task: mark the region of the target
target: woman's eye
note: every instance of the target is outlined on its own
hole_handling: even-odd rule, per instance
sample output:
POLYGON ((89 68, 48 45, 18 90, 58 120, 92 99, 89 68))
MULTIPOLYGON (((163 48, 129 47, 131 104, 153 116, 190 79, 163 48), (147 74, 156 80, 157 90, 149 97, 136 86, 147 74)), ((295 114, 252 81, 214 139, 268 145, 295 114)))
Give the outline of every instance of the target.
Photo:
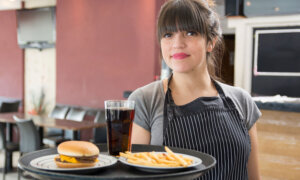
POLYGON ((165 38, 168 38, 172 36, 172 34, 170 33, 166 33, 162 36, 165 38))
POLYGON ((193 31, 188 31, 187 34, 187 36, 193 36, 197 35, 197 32, 193 31))

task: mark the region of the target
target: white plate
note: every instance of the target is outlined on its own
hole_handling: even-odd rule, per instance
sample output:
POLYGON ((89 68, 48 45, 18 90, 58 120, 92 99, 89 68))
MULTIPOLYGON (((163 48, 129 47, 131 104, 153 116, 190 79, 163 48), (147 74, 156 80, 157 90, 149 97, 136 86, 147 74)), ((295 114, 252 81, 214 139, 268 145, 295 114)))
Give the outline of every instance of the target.
POLYGON ((37 158, 30 161, 30 165, 33 167, 40 169, 52 171, 66 171, 64 172, 71 171, 81 172, 85 171, 96 170, 114 165, 116 162, 117 164, 117 159, 114 157, 106 155, 99 155, 98 160, 99 160, 94 167, 75 168, 60 168, 55 164, 54 159, 59 154, 51 154, 53 155, 48 155, 37 158))
MULTIPOLYGON (((190 165, 186 167, 157 167, 151 166, 141 165, 130 163, 129 163, 125 157, 119 157, 119 161, 129 166, 131 166, 139 169, 144 171, 151 172, 167 172, 177 170, 182 170, 188 168, 194 167, 199 165, 203 162, 202 161, 200 158, 193 156, 185 154, 177 153, 174 154, 181 155, 184 157, 185 157, 189 158, 193 160, 193 163, 190 165)), ((154 152, 157 153, 167 153, 165 152, 154 152)))

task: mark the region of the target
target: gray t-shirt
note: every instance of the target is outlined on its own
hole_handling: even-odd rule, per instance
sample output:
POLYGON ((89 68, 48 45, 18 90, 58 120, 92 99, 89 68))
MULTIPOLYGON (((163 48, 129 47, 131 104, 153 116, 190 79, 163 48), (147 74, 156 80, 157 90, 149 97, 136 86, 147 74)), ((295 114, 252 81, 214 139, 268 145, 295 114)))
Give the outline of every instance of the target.
MULTIPOLYGON (((162 138, 163 130, 163 115, 164 107, 165 95, 163 87, 163 82, 161 79, 160 81, 156 81, 135 90, 129 97, 130 100, 134 100, 136 103, 134 123, 142 127, 151 133, 151 139, 150 144, 155 145, 162 145, 163 141, 163 136, 162 138)), ((231 86, 218 82, 217 82, 223 90, 226 96, 230 97, 233 101, 242 119, 246 124, 248 131, 258 119, 261 115, 261 113, 252 99, 248 92, 240 88, 231 86)))

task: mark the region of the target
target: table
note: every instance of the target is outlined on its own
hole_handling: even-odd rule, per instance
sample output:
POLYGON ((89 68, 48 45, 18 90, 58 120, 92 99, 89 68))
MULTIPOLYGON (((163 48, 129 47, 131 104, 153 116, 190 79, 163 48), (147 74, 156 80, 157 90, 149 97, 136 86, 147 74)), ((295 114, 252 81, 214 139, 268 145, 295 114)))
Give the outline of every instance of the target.
MULTIPOLYGON (((106 123, 96 123, 92 121, 88 121, 80 122, 71 120, 61 119, 57 119, 46 116, 28 115, 30 114, 20 113, 0 113, 0 122, 6 123, 10 123, 14 124, 16 123, 14 119, 13 118, 14 115, 22 119, 33 119, 35 125, 39 127, 40 129, 41 140, 43 137, 43 128, 56 128, 66 130, 72 130, 75 134, 74 138, 78 138, 76 132, 80 130, 94 128, 102 127, 106 126, 106 123)), ((11 136, 6 138, 11 141, 12 132, 8 135, 11 136)))
MULTIPOLYGON (((175 180, 177 179, 180 180, 184 179, 185 180, 197 178, 215 166, 216 162, 215 158, 207 154, 196 151, 184 149, 176 148, 169 148, 175 152, 182 153, 195 156, 200 158, 203 162, 198 166, 181 171, 175 171, 163 173, 156 173, 141 171, 132 167, 130 167, 119 162, 113 166, 97 172, 86 174, 75 174, 64 172, 57 172, 41 170, 30 166, 30 161, 38 157, 45 156, 45 155, 58 154, 55 148, 50 149, 42 150, 26 154, 19 159, 18 167, 21 171, 25 171, 35 178, 42 179, 62 179, 91 180, 113 180, 111 179, 127 180, 132 179, 137 180, 141 180, 152 179, 159 180, 161 179, 166 180, 170 179, 175 180)), ((138 145, 136 144, 132 146, 132 152, 141 152, 148 151, 146 152, 157 151, 163 151, 164 146, 142 145, 138 145)), ((98 144, 99 149, 102 154, 107 154, 107 144, 98 144)))
POLYGON ((0 122, 11 123, 15 124, 16 122, 13 118, 14 115, 22 119, 28 119, 32 118, 36 126, 46 127, 53 128, 57 128, 67 130, 79 130, 92 128, 99 127, 103 127, 107 125, 104 123, 95 123, 92 121, 88 121, 83 123, 81 122, 71 120, 61 119, 57 119, 46 116, 30 115, 25 113, 21 113, 17 112, 19 113, 0 113, 0 122))
MULTIPOLYGON (((10 124, 15 124, 16 122, 13 118, 14 115, 22 119, 33 119, 35 125, 39 127, 39 132, 41 140, 41 144, 43 144, 43 140, 44 128, 56 128, 66 130, 72 130, 73 132, 73 137, 75 137, 75 139, 78 139, 78 131, 80 130, 94 128, 102 127, 106 126, 106 123, 96 123, 92 121, 77 122, 77 121, 62 119, 57 119, 46 116, 28 115, 30 114, 15 112, 13 113, 0 113, 0 122, 10 124)), ((7 138, 6 136, 7 141, 12 141, 12 130, 11 128, 7 128, 7 138)), ((8 155, 7 160, 8 169, 9 171, 12 167, 12 155, 8 155)))

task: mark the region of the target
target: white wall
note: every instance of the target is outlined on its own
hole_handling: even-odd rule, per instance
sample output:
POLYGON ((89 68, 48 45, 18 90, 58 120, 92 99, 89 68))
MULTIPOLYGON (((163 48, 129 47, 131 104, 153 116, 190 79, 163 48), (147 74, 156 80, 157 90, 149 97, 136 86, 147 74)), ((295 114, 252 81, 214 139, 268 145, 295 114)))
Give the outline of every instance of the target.
POLYGON ((25 8, 37 8, 42 7, 55 6, 56 4, 56 0, 26 0, 25 3, 25 8))
POLYGON ((31 111, 34 107, 34 102, 38 102, 40 97, 43 89, 45 96, 45 103, 46 113, 50 112, 55 105, 56 95, 56 51, 55 47, 50 49, 45 49, 41 51, 36 49, 25 49, 25 78, 24 82, 25 86, 24 91, 25 89, 25 112, 31 111))
MULTIPOLYGON (((25 49, 24 54, 25 65, 24 74, 24 87, 25 95, 24 99, 25 103, 25 112, 31 111, 34 107, 34 103, 38 103, 41 96, 42 90, 45 94, 45 98, 44 102, 45 108, 45 113, 48 114, 52 110, 56 103, 56 48, 51 48, 49 49, 45 49, 41 50, 35 49, 25 49)), ((56 6, 56 0, 25 0, 25 8, 38 8, 52 6, 56 6)))

